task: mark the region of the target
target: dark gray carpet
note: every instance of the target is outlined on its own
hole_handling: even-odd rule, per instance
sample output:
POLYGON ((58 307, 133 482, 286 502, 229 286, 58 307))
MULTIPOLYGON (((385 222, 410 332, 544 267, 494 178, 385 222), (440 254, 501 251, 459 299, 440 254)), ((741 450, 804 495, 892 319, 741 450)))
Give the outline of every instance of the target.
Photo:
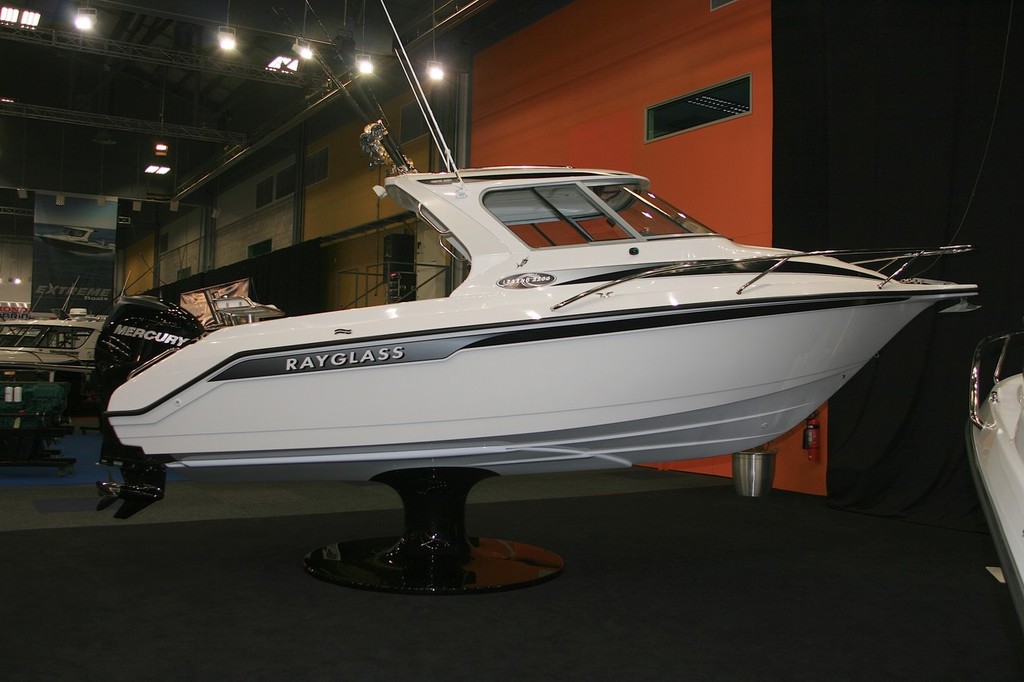
POLYGON ((1024 643, 1006 590, 984 569, 997 561, 988 535, 946 530, 830 510, 824 499, 775 491, 763 499, 740 498, 722 486, 647 493, 470 505, 466 519, 470 533, 533 543, 560 553, 568 565, 562 577, 529 589, 462 597, 391 595, 336 587, 305 576, 301 559, 308 550, 338 540, 398 533, 402 514, 397 510, 256 519, 3 532, 0 598, 5 633, 0 640, 0 674, 5 680, 220 679, 242 680, 469 679, 528 680, 1024 680, 1024 643))

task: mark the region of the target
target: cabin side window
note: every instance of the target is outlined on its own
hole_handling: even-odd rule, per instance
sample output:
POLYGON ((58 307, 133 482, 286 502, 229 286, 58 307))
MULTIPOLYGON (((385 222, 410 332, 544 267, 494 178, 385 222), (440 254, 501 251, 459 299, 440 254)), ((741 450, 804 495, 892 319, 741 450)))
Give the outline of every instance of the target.
POLYGON ((588 197, 586 192, 577 185, 553 185, 547 186, 492 191, 483 196, 483 205, 524 243, 532 248, 546 248, 635 238, 634 236, 588 197))

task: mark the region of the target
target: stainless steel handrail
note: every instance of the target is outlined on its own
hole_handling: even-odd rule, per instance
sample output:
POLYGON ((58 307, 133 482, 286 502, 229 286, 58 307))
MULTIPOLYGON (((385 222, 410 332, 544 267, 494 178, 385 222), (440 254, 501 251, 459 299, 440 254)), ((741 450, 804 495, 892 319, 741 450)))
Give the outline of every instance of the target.
POLYGON ((774 261, 773 265, 764 271, 758 273, 737 289, 736 294, 741 294, 747 288, 792 259, 816 256, 823 256, 841 259, 848 256, 873 254, 880 257, 859 261, 850 261, 854 266, 872 262, 886 261, 890 264, 896 262, 907 260, 893 275, 887 275, 875 270, 881 279, 878 287, 882 288, 904 270, 908 264, 921 257, 952 255, 971 251, 973 247, 966 244, 928 249, 851 249, 796 252, 731 260, 719 259, 704 261, 683 261, 666 265, 662 265, 628 275, 610 282, 606 282, 572 296, 552 306, 550 310, 555 311, 583 298, 625 282, 644 278, 720 267, 724 264, 739 265, 774 261))
MULTIPOLYGON (((994 345, 1001 342, 1002 346, 992 377, 993 386, 1001 382, 1003 366, 1011 345, 1024 340, 1024 332, 1011 332, 987 337, 978 343, 973 356, 972 363, 969 397, 969 413, 970 421, 978 428, 991 428, 995 426, 995 422, 989 423, 982 420, 980 416, 980 381, 983 359, 994 345)), ((989 393, 989 399, 995 401, 995 393, 989 393)))

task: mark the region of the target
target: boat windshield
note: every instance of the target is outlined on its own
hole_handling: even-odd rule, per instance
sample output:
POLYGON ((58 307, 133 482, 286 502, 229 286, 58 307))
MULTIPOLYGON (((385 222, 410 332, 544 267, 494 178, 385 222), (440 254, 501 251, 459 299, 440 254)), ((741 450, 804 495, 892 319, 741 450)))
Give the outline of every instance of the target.
POLYGON ((0 328, 0 347, 20 347, 45 348, 76 349, 84 345, 94 331, 88 328, 54 327, 36 325, 30 326, 6 325, 0 328))
POLYGON ((524 243, 533 248, 543 248, 622 240, 631 240, 706 234, 715 234, 712 230, 635 184, 603 184, 599 185, 558 184, 491 191, 483 197, 483 205, 524 243))

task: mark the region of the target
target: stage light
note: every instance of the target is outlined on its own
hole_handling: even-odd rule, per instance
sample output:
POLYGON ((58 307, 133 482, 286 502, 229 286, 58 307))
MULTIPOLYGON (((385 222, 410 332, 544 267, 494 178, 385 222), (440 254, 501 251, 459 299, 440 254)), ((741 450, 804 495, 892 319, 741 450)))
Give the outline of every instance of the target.
POLYGON ((74 23, 75 27, 81 30, 86 31, 90 30, 95 26, 97 17, 97 10, 94 8, 85 7, 78 10, 74 23))
POLYGON ((303 59, 311 59, 313 56, 313 52, 308 41, 297 37, 291 49, 303 59))
POLYGON ((227 26, 218 27, 218 42, 221 49, 227 50, 231 50, 235 49, 237 45, 236 38, 235 29, 227 26))

